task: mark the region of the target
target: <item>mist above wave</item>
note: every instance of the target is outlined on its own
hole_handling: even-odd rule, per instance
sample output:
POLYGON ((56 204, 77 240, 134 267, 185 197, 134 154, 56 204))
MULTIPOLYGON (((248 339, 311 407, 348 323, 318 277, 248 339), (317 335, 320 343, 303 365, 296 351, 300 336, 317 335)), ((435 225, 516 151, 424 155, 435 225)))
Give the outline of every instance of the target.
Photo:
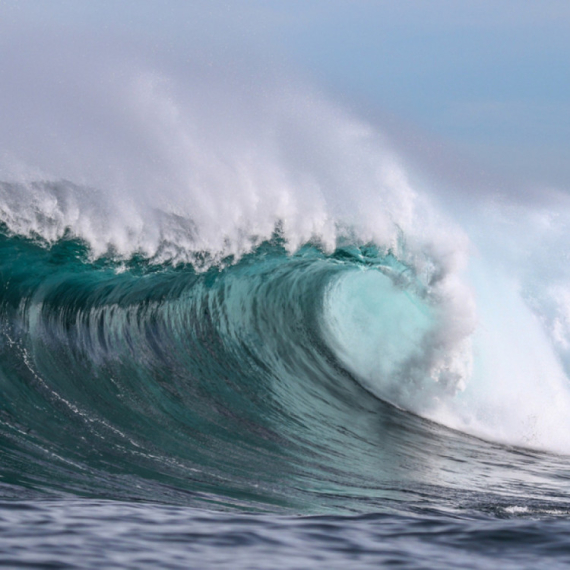
POLYGON ((46 38, 42 58, 36 57, 38 46, 15 38, 17 56, 4 63, 8 71, 0 102, 10 113, 1 133, 0 180, 19 184, 18 188, 3 186, 2 220, 19 233, 33 232, 51 240, 67 231, 87 241, 96 256, 110 249, 122 257, 140 251, 144 256, 185 260, 183 252, 208 251, 215 255, 241 254, 270 235, 279 223, 292 250, 313 238, 329 250, 334 247, 339 226, 350 226, 362 241, 373 240, 393 248, 401 231, 411 238, 413 228, 425 224, 425 206, 410 185, 404 171, 380 134, 292 76, 265 73, 222 61, 162 59, 116 43, 102 46, 87 39, 78 50, 76 42, 46 38), (175 242, 180 246, 165 254, 164 242, 175 242), (60 181, 71 181, 80 191, 60 181))
POLYGON ((459 187, 452 198, 417 184, 379 131, 333 102, 293 74, 248 65, 221 57, 156 54, 138 45, 115 41, 104 46, 87 37, 83 43, 53 38, 34 39, 25 36, 9 39, 17 49, 0 52, 6 73, 0 104, 9 111, 0 133, 0 221, 8 232, 53 243, 67 236, 85 241, 93 258, 110 255, 119 260, 141 255, 154 262, 191 263, 203 269, 230 256, 235 260, 270 238, 278 228, 290 253, 310 242, 331 253, 341 243, 372 244, 410 268, 424 288, 417 300, 429 315, 429 324, 420 317, 416 325, 413 293, 394 277, 364 276, 342 279, 327 294, 329 341, 336 355, 369 391, 391 402, 461 430, 510 443, 570 451, 568 376, 570 334, 568 273, 551 269, 566 249, 567 205, 553 218, 545 201, 542 217, 533 214, 535 207, 506 197, 506 203, 495 203, 486 196, 483 205, 459 187), (538 254, 548 245, 549 256, 538 254))

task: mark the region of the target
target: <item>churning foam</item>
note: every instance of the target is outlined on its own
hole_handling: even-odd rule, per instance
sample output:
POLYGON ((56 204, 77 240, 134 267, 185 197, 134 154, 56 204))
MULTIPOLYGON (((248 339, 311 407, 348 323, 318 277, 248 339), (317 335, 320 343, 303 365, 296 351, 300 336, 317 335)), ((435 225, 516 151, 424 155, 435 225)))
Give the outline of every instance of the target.
POLYGON ((331 251, 341 235, 360 243, 373 242, 408 265, 426 289, 420 294, 377 270, 347 272, 329 291, 325 303, 329 343, 339 358, 371 391, 397 405, 462 430, 505 442, 570 452, 570 399, 568 380, 570 333, 570 275, 531 269, 541 247, 554 232, 556 252, 564 246, 559 226, 522 216, 528 227, 512 229, 475 211, 452 222, 438 211, 424 191, 412 188, 404 167, 378 132, 300 82, 274 75, 269 79, 204 64, 151 65, 131 55, 127 62, 95 45, 79 56, 56 42, 37 69, 30 64, 24 41, 18 54, 11 54, 0 98, 1 108, 12 110, 0 135, 3 153, 0 159, 0 221, 12 232, 52 242, 67 234, 86 241, 95 257, 110 253, 122 259, 139 253, 156 261, 194 261, 206 251, 210 263, 248 252, 280 227, 291 251, 312 239, 331 251), (508 247, 522 235, 530 255, 511 256, 508 247))

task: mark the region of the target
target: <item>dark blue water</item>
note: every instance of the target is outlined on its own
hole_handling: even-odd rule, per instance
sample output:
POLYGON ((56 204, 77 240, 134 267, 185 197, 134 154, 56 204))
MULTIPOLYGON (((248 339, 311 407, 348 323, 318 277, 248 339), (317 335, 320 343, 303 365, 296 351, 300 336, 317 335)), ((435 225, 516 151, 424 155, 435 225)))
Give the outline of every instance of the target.
MULTIPOLYGON (((353 283, 356 295, 372 275, 387 306, 385 327, 393 327, 391 308, 406 302, 421 334, 432 334, 433 304, 426 279, 392 252, 370 244, 345 242, 330 254, 312 243, 288 253, 279 230, 242 259, 227 258, 202 271, 194 264, 157 263, 138 255, 118 261, 113 255, 94 258, 85 243, 68 235, 50 244, 40 238, 18 236, 3 227, 0 246, 0 565, 11 568, 330 568, 395 566, 407 568, 565 567, 569 562, 570 469, 564 456, 485 441, 435 423, 374 395, 337 354, 326 310, 337 283, 353 283)), ((427 398, 443 397, 438 386, 412 385, 427 398)))
POLYGON ((546 565, 550 568, 566 568, 570 560, 568 545, 570 527, 564 516, 536 512, 518 516, 498 511, 493 515, 473 512, 462 516, 427 510, 409 516, 380 513, 356 516, 282 517, 263 515, 217 513, 164 505, 70 499, 66 501, 3 502, 1 511, 0 544, 3 566, 14 568, 250 568, 254 569, 355 568, 399 567, 408 568, 531 568, 546 565))

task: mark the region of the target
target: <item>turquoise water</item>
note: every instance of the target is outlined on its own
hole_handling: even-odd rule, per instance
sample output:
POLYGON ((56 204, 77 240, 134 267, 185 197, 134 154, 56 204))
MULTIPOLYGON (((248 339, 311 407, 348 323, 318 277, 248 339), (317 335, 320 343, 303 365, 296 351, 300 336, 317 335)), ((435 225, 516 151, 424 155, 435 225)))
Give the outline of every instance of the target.
POLYGON ((370 244, 347 243, 329 254, 313 243, 288 254, 279 231, 240 259, 229 258, 200 272, 191 264, 154 263, 140 256, 118 261, 112 257, 91 258, 87 244, 68 236, 48 245, 39 238, 16 236, 4 228, 0 243, 1 310, 0 379, 2 398, 0 413, 0 515, 2 564, 12 567, 203 567, 260 568, 343 567, 352 562, 364 567, 398 563, 406 567, 525 567, 542 563, 567 564, 568 466, 565 456, 486 441, 418 416, 416 402, 455 398, 458 390, 424 374, 430 353, 424 339, 433 337, 438 325, 437 305, 429 293, 429 281, 391 252, 370 244), (367 356, 374 344, 374 360, 367 356))
POLYGON ((480 188, 473 181, 450 188, 424 177, 393 151, 380 130, 279 66, 254 65, 245 54, 192 49, 127 34, 62 28, 50 35, 15 21, 3 41, 1 103, 6 112, 0 151, 0 566, 11 568, 331 568, 395 566, 406 568, 558 568, 568 564, 570 419, 570 274, 567 267, 570 206, 564 193, 480 188))

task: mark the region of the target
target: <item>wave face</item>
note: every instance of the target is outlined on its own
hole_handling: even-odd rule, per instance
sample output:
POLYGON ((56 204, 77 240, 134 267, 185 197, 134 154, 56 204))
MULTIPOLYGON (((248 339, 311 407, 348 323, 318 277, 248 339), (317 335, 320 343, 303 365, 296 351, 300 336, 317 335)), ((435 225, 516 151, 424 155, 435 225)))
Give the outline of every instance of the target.
POLYGON ((54 44, 41 70, 24 65, 33 79, 41 71, 42 88, 20 99, 8 80, 0 102, 28 119, 29 129, 2 141, 0 197, 0 403, 1 496, 49 493, 298 512, 357 511, 441 502, 449 493, 453 504, 487 503, 490 476, 508 507, 522 493, 529 502, 556 495, 561 454, 570 453, 570 276, 563 265, 570 208, 565 197, 553 194, 538 204, 507 196, 503 201, 459 193, 454 197, 416 182, 376 130, 297 82, 265 78, 262 90, 235 73, 227 76, 202 64, 158 73, 141 57, 111 65, 104 56, 94 56, 88 75, 72 54, 65 53, 71 82, 49 72, 61 47, 54 44), (519 489, 522 478, 537 484, 519 489))
MULTIPOLYGON (((490 461, 496 464, 494 477, 512 481, 512 465, 525 464, 525 477, 535 477, 546 489, 554 483, 542 472, 545 462, 556 466, 558 460, 490 445, 422 419, 433 417, 443 422, 463 421, 473 370, 468 343, 449 332, 448 301, 442 300, 432 272, 421 273, 378 245, 346 243, 329 252, 309 243, 290 253, 280 228, 248 254, 204 267, 206 255, 199 272, 193 264, 154 263, 139 255, 124 259, 94 256, 86 243, 69 235, 52 242, 12 234, 5 226, 0 240, 1 310, 0 376, 3 397, 0 418, 3 496, 37 492, 266 510, 332 512, 393 508, 400 510, 402 502, 424 504, 427 495, 440 504, 437 488, 451 489, 467 503, 487 497, 488 476, 484 474, 490 461), (469 473, 457 469, 457 461, 471 463, 469 473), (536 473, 528 469, 529 456, 538 463, 536 473)), ((49 191, 61 191, 60 186, 49 184, 49 191)), ((508 493, 518 495, 517 482, 508 493)))
MULTIPOLYGON (((397 303, 383 311, 390 320, 383 329, 386 349, 384 395, 398 402, 417 402, 395 386, 412 362, 422 358, 418 348, 437 325, 420 279, 390 253, 381 253, 376 246, 341 247, 329 254, 309 243, 290 255, 279 232, 239 260, 199 272, 191 265, 154 264, 139 256, 121 262, 103 257, 90 261, 88 246, 74 238, 61 238, 48 248, 34 240, 4 233, 1 240, 2 310, 1 377, 4 396, 0 421, 5 456, 19 485, 89 494, 105 492, 117 497, 146 496, 143 481, 151 478, 150 496, 177 497, 183 492, 207 501, 221 494, 228 501, 265 502, 290 505, 300 493, 291 490, 298 478, 311 476, 322 482, 330 480, 331 457, 347 456, 336 468, 339 488, 364 473, 353 473, 351 466, 377 454, 369 434, 354 448, 357 433, 371 429, 365 417, 385 406, 369 395, 342 364, 343 352, 338 349, 358 313, 339 323, 337 295, 363 295, 381 286, 375 303, 397 303), (16 477, 19 461, 32 462, 34 466, 16 477), (398 351, 393 336, 410 332, 398 351), (360 414, 363 427, 349 426, 360 414), (416 323, 401 325, 397 321, 402 317, 416 323)), ((454 390, 446 383, 423 379, 434 397, 454 390)), ((409 392, 429 367, 429 354, 424 368, 407 382, 409 392)))

